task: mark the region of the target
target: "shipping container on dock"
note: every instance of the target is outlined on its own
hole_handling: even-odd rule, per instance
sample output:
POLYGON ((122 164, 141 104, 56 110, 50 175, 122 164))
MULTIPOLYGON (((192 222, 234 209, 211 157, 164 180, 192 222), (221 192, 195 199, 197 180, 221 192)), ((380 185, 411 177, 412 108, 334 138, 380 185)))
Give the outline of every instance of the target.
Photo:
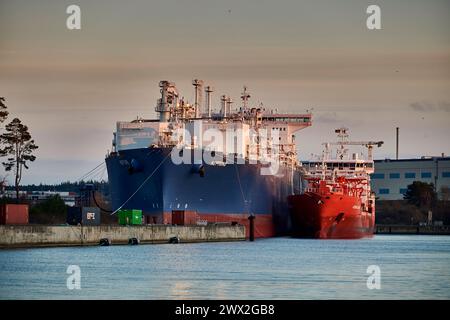
POLYGON ((67 210, 67 223, 71 225, 76 225, 80 224, 85 225, 100 225, 101 220, 100 217, 100 209, 96 207, 69 207, 67 210))
POLYGON ((122 209, 118 211, 118 216, 120 226, 121 225, 142 225, 142 210, 134 209, 122 209))
POLYGON ((118 224, 121 225, 126 225, 128 221, 128 219, 127 221, 128 215, 127 210, 120 210, 117 212, 118 218, 118 224))
POLYGON ((79 207, 68 207, 67 210, 67 217, 66 222, 70 225, 78 225, 82 223, 81 208, 79 207))
POLYGON ((26 204, 4 204, 0 206, 0 225, 17 224, 29 224, 29 206, 26 204))
POLYGON ((182 210, 173 210, 172 213, 172 224, 177 225, 196 225, 198 220, 198 216, 196 211, 182 210))
POLYGON ((101 220, 100 217, 100 209, 97 207, 82 207, 82 224, 85 225, 100 225, 101 220))

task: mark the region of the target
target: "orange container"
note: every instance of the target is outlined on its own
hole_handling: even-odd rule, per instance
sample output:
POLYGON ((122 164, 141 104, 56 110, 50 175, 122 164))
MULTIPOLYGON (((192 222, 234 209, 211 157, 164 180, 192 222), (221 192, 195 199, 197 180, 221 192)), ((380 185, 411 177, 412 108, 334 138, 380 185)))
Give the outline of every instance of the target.
POLYGON ((187 225, 194 225, 196 224, 198 220, 198 216, 196 211, 185 211, 184 214, 184 224, 187 225))
POLYGON ((29 224, 29 206, 25 204, 2 204, 0 210, 0 224, 29 224))
POLYGON ((183 225, 184 223, 184 211, 175 210, 173 211, 172 212, 172 224, 177 225, 183 225))
POLYGON ((181 225, 194 225, 196 224, 198 220, 198 216, 196 211, 178 210, 173 210, 172 213, 172 224, 181 225))

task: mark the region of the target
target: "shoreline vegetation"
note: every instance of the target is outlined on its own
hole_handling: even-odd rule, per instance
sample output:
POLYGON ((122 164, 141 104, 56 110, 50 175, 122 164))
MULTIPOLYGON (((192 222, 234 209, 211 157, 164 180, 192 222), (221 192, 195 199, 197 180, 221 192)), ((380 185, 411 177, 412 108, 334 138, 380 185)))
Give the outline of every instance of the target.
MULTIPOLYGON (((387 225, 417 225, 428 222, 428 209, 424 207, 419 207, 410 203, 406 200, 376 200, 376 224, 387 225)), ((436 223, 442 222, 443 225, 450 225, 450 201, 438 200, 431 210, 432 214, 432 220, 436 223)))

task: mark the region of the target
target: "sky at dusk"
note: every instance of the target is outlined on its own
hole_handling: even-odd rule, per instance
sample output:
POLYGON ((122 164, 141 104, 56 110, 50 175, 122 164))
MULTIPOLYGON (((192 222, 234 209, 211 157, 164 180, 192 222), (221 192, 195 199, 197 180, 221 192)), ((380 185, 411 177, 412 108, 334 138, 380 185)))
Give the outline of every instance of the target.
POLYGON ((252 96, 251 103, 286 112, 313 111, 313 126, 302 131, 297 136, 299 157, 306 160, 322 149, 321 142, 334 140, 334 128, 348 126, 354 140, 385 140, 385 145, 375 151, 375 158, 395 157, 395 127, 400 127, 400 156, 404 158, 431 155, 450 154, 450 1, 438 0, 423 1, 415 0, 326 0, 226 0, 145 1, 93 0, 86 1, 36 0, 0 0, 0 96, 4 96, 10 113, 9 121, 16 115, 28 126, 39 148, 36 154, 38 158, 24 175, 23 183, 52 183, 76 179, 103 161, 111 142, 116 121, 157 117, 154 110, 159 93, 158 82, 163 79, 175 82, 182 96, 191 101, 194 95, 191 79, 198 78, 215 87, 212 106, 218 110, 220 94, 228 94, 237 102, 243 85, 247 85, 252 96), (372 3, 381 7, 382 30, 368 30, 366 26, 366 9, 372 3), (81 30, 67 30, 66 25, 66 7, 75 3, 81 7, 81 30))

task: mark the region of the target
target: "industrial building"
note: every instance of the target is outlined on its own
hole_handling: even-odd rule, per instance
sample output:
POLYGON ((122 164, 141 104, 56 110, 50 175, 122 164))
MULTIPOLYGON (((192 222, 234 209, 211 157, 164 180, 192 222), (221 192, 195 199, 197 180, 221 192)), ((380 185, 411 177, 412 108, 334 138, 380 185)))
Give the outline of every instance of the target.
POLYGON ((420 181, 428 183, 433 183, 438 194, 439 199, 442 199, 442 190, 450 187, 450 157, 424 157, 417 159, 402 159, 394 160, 390 159, 380 160, 375 160, 375 172, 371 176, 371 183, 372 189, 380 200, 402 200, 407 189, 407 186, 411 184, 415 181, 420 181))

